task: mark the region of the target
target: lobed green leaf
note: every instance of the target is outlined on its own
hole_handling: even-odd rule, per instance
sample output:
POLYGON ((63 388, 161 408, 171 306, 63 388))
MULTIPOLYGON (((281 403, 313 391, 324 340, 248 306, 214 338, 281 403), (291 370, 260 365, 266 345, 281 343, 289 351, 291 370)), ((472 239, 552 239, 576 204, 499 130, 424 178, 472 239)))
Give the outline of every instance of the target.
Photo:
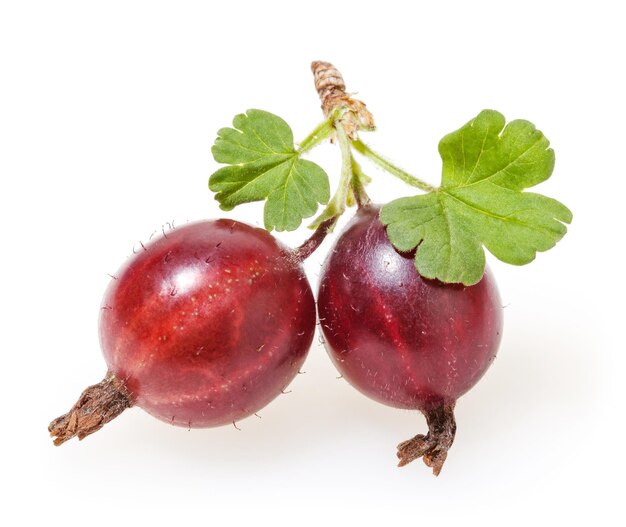
POLYGON ((398 199, 384 206, 381 212, 381 221, 386 224, 389 239, 398 250, 409 251, 417 248, 415 259, 417 269, 425 277, 471 285, 478 282, 484 273, 485 259, 483 246, 499 259, 511 264, 522 265, 533 261, 537 252, 549 250, 563 237, 573 217, 569 209, 554 199, 522 191, 549 178, 554 166, 554 153, 544 135, 531 122, 518 120, 505 125, 503 114, 486 109, 459 130, 444 137, 438 146, 443 162, 441 188, 424 195, 398 199))
POLYGON ((304 219, 315 214, 319 204, 327 203, 330 193, 328 177, 322 168, 310 161, 300 159, 294 145, 292 132, 288 124, 278 116, 261 110, 249 110, 244 114, 237 115, 233 121, 234 128, 224 128, 218 131, 218 136, 211 150, 215 161, 229 165, 219 169, 210 176, 209 185, 222 209, 229 210, 242 203, 266 200, 264 215, 265 227, 269 230, 296 230, 304 219))

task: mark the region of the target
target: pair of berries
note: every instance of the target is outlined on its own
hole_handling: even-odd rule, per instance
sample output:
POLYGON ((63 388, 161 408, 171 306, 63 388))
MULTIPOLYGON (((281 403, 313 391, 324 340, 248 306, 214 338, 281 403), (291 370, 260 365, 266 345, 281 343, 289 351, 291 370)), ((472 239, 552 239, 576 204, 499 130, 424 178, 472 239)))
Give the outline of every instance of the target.
MULTIPOLYGON (((232 423, 258 411, 283 391, 301 368, 314 336, 316 313, 314 296, 301 264, 302 256, 285 247, 266 231, 230 219, 194 223, 175 229, 145 247, 119 270, 104 296, 100 319, 100 339, 108 370, 104 381, 87 389, 69 413, 51 422, 49 429, 57 444, 93 433, 130 406, 138 406, 161 420, 187 427, 209 427, 232 423)), ((470 287, 424 279, 418 274, 411 255, 399 253, 390 243, 374 205, 364 205, 342 233, 329 254, 320 277, 317 310, 328 353, 343 376, 365 395, 391 406, 422 411, 426 416, 430 432, 400 444, 398 454, 401 466, 421 456, 438 475, 456 431, 453 412, 455 401, 478 381, 495 357, 501 335, 501 308, 496 286, 488 271, 479 283, 470 287)))

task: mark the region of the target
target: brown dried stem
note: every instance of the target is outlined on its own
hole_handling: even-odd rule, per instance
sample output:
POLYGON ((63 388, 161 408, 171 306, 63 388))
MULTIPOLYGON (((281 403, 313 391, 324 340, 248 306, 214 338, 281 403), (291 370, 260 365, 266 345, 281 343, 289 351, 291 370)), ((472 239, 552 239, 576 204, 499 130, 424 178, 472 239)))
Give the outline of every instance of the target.
POLYGON ((456 431, 456 425, 454 415, 454 404, 443 404, 424 412, 429 430, 426 435, 420 434, 398 445, 397 455, 400 460, 398 466, 402 467, 414 460, 422 457, 425 464, 433 469, 433 475, 438 476, 446 459, 448 451, 453 443, 456 431))
POLYGON ((326 117, 330 117, 332 113, 337 113, 345 132, 351 140, 356 140, 358 130, 373 130, 375 126, 373 117, 362 101, 352 98, 346 91, 345 83, 341 74, 337 68, 330 63, 321 61, 314 61, 311 65, 311 69, 314 75, 315 86, 322 103, 322 109, 326 117))
POLYGON ((108 374, 101 382, 85 389, 76 403, 68 413, 59 417, 51 422, 48 428, 50 434, 54 439, 54 443, 57 447, 75 436, 80 440, 102 428, 105 424, 114 419, 133 404, 130 395, 122 381, 112 374, 108 374))

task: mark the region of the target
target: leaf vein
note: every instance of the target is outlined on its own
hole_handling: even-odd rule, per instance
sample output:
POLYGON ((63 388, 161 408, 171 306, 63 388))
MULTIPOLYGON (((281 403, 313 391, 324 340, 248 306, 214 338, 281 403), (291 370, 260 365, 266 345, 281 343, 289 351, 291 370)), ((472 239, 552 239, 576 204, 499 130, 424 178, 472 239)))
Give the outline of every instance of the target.
POLYGON ((446 195, 450 197, 469 208, 477 212, 501 221, 505 223, 512 223, 540 232, 552 233, 548 228, 536 226, 530 223, 521 221, 515 218, 510 218, 511 215, 516 214, 523 211, 515 211, 508 215, 500 215, 486 209, 481 208, 466 201, 455 195, 445 192, 446 195))
POLYGON ((459 185, 459 186, 455 188, 468 188, 474 185, 490 180, 496 176, 504 172, 508 169, 519 160, 525 156, 540 142, 545 138, 541 136, 524 151, 519 155, 510 161, 506 165, 490 175, 486 177, 468 184, 459 185))

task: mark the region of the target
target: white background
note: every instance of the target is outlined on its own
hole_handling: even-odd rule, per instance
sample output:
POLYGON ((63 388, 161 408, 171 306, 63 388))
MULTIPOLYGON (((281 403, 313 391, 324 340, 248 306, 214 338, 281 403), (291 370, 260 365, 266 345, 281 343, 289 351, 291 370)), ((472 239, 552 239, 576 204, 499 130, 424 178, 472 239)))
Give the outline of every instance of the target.
MULTIPOLYGON (((584 521, 613 526, 622 519, 624 364, 623 207, 625 184, 624 28, 617 2, 385 2, 41 2, 17 1, 0 3, 0 114, 2 390, 2 518, 9 525, 245 525, 370 525, 550 525, 584 521), (537 189, 568 204, 575 219, 565 239, 529 266, 516 269, 492 260, 505 308, 505 333, 498 359, 482 381, 458 403, 458 436, 440 478, 434 478, 421 461, 396 469, 395 444, 425 429, 421 415, 384 407, 363 397, 337 376, 317 338, 303 370, 285 394, 239 427, 188 431, 163 424, 134 408, 87 440, 54 448, 45 430, 50 419, 68 410, 84 387, 101 379, 106 369, 97 342, 98 303, 109 277, 138 244, 167 222, 226 216, 259 224, 263 205, 249 204, 225 215, 207 190, 208 175, 217 168, 209 152, 217 130, 246 108, 262 108, 286 118, 300 140, 322 119, 308 64, 315 58, 334 62, 375 115, 379 130, 364 139, 403 167, 435 184, 440 175, 437 141, 485 108, 499 109, 508 119, 529 118, 550 138, 558 159, 553 177, 537 189)), ((369 193, 382 202, 414 191, 365 163, 374 180, 369 193)), ((328 144, 311 153, 337 183, 338 150, 328 144)), ((329 241, 305 264, 314 288, 329 241)), ((307 236, 303 229, 278 238, 294 246, 307 236)))

